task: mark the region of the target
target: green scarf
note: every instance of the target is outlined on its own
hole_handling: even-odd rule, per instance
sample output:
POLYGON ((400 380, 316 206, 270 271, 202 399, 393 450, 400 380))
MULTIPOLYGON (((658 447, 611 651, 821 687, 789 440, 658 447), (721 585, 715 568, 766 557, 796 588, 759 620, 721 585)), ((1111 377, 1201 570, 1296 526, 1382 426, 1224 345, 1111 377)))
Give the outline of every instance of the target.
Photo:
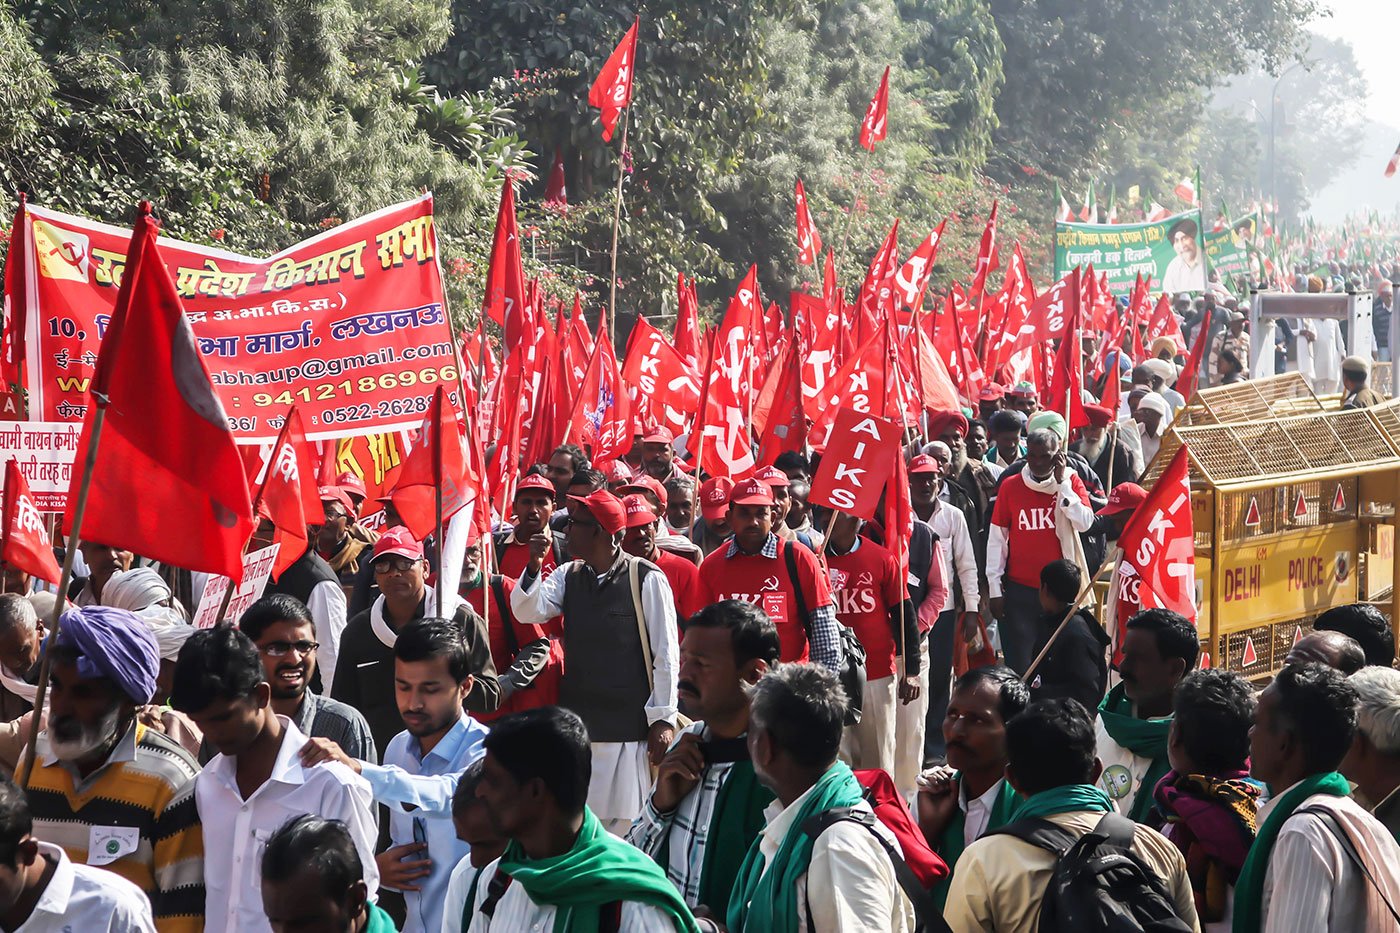
POLYGON ((1022 802, 1013 815, 1014 820, 1041 818, 1063 813, 1086 811, 1108 813, 1114 811, 1113 802, 1101 788, 1087 784, 1075 784, 1055 787, 1032 795, 1022 802))
POLYGON ((718 793, 708 833, 698 893, 698 902, 716 912, 727 908, 738 874, 740 865, 737 853, 746 852, 760 834, 766 822, 765 810, 774 798, 773 793, 758 781, 751 760, 735 761, 718 793))
POLYGON ((1099 706, 1099 715, 1109 736, 1119 745, 1139 757, 1151 759, 1151 763, 1138 786, 1128 815, 1134 822, 1144 822, 1155 804, 1154 791, 1157 783, 1170 769, 1167 750, 1171 718, 1141 719, 1133 715, 1132 702, 1127 698, 1124 685, 1120 683, 1111 690, 1099 706))
POLYGON ((367 906, 368 914, 368 921, 363 933, 398 933, 391 917, 382 909, 373 903, 367 906))
POLYGON ((1262 928, 1262 909, 1263 891, 1270 855, 1283 824, 1308 797, 1319 794, 1341 797, 1350 796, 1350 785, 1342 775, 1336 772, 1311 775, 1289 790, 1270 806, 1270 811, 1257 833, 1236 883, 1232 925, 1232 933, 1256 933, 1262 928))
POLYGON ((760 852, 761 836, 753 841, 741 866, 728 907, 727 925, 731 933, 794 933, 798 928, 797 880, 808 870, 814 840, 802 830, 802 824, 811 816, 834 808, 854 806, 862 800, 862 789, 850 768, 837 760, 815 784, 794 816, 770 866, 760 852))
MULTIPOLYGON (((931 890, 940 913, 945 905, 956 863, 965 848, 965 811, 959 806, 955 811, 952 819, 940 838, 937 853, 949 868, 949 874, 937 881, 931 890)), ((991 810, 986 833, 1008 824, 1021 799, 1009 783, 1003 779, 996 799, 991 810)))
POLYGON ((521 885, 534 903, 556 907, 553 933, 595 933, 599 928, 599 908, 618 901, 648 904, 668 915, 678 933, 698 933, 698 927, 691 913, 661 869, 641 851, 605 831, 591 810, 585 808, 582 828, 573 847, 563 855, 534 860, 527 858, 516 840, 509 843, 497 869, 521 885))

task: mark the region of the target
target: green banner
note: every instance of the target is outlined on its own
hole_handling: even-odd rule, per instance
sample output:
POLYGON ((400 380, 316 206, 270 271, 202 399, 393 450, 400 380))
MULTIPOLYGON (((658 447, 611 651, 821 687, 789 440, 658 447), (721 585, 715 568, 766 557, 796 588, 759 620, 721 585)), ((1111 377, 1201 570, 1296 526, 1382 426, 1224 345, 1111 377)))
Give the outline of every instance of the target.
POLYGON ((1218 272, 1223 280, 1249 275, 1252 267, 1251 253, 1255 251, 1255 244, 1259 226, 1259 212, 1252 212, 1233 221, 1229 229, 1205 234, 1205 252, 1211 268, 1218 272))
POLYGON ((1204 292, 1206 285, 1206 263, 1200 211, 1196 209, 1171 216, 1157 222, 1107 225, 1057 222, 1055 228, 1055 276, 1060 279, 1076 266, 1092 265, 1096 274, 1107 273, 1110 286, 1117 294, 1130 290, 1138 274, 1152 277, 1152 292, 1204 292))

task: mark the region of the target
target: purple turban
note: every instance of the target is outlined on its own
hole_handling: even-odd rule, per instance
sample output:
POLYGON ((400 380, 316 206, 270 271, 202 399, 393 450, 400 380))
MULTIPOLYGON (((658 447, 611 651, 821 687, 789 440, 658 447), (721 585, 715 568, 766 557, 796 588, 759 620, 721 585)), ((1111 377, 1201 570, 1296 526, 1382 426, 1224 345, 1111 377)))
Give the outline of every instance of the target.
POLYGON ((91 606, 70 609, 61 614, 56 646, 74 652, 79 676, 85 679, 106 678, 112 680, 137 705, 149 703, 155 691, 160 664, 159 647, 148 626, 132 612, 112 607, 91 606))

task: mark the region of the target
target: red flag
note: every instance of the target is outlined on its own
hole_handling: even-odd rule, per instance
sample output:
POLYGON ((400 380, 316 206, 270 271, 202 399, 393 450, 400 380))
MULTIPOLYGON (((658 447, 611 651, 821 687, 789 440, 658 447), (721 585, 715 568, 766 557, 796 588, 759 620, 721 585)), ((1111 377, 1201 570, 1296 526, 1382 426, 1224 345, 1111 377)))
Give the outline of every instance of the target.
POLYGON ((1071 299, 1077 306, 1080 293, 1079 277, 1077 268, 1055 283, 1039 296, 1031 310, 1031 318, 1036 324, 1035 339, 1043 344, 1064 335, 1071 299))
POLYGON ((835 310, 838 303, 838 290, 837 279, 834 261, 834 251, 828 247, 825 262, 823 276, 823 298, 829 310, 835 310))
POLYGON ((1184 368, 1178 379, 1177 390, 1189 404, 1198 383, 1199 370, 1204 359, 1209 327, 1204 324, 1198 325, 1196 337, 1184 368))
POLYGON ((1160 297, 1149 318, 1146 337, 1148 344, 1160 337, 1165 336, 1172 337, 1178 353, 1186 350, 1187 346, 1180 327, 1180 321, 1172 309, 1168 296, 1164 293, 1160 297))
MULTIPOLYGON (((242 553, 254 527, 248 486, 240 457, 177 292, 156 243, 157 226, 144 202, 131 239, 123 281, 99 352, 90 388, 92 403, 88 405, 74 463, 84 464, 99 407, 106 407, 105 423, 97 449, 87 509, 80 533, 84 539, 120 547, 169 565, 242 579, 242 553)), ((72 529, 80 477, 75 477, 64 525, 72 529)))
POLYGON ((751 439, 752 388, 754 371, 754 344, 759 329, 765 325, 759 297, 755 266, 751 267, 732 298, 716 337, 710 372, 706 373, 707 389, 692 436, 692 450, 703 454, 702 468, 711 475, 740 479, 752 471, 755 464, 751 439))
POLYGON ((436 491, 441 490, 443 523, 477 499, 478 481, 471 473, 467 450, 458 416, 443 386, 439 385, 434 394, 416 446, 409 454, 392 495, 393 502, 406 527, 415 538, 422 540, 434 532, 437 526, 436 491))
POLYGON ((490 265, 486 279, 484 312, 504 329, 505 339, 504 349, 508 355, 528 332, 527 295, 523 272, 512 181, 508 176, 503 185, 493 241, 490 265))
POLYGON ((620 377, 628 388, 641 423, 665 426, 675 434, 683 433, 690 417, 698 408, 700 388, 698 375, 655 327, 639 315, 630 336, 620 377))
POLYGON ((900 458, 900 446, 903 430, 899 422, 842 407, 835 412, 831 430, 818 470, 812 481, 809 500, 868 520, 874 518, 882 490, 900 458))
POLYGON ((887 65, 876 93, 872 99, 860 126, 859 140, 862 147, 873 153, 876 142, 883 140, 886 136, 888 110, 890 69, 887 65))
POLYGON ((912 533, 913 514, 907 466, 903 457, 897 453, 894 459, 894 468, 885 485, 885 504, 884 525, 887 548, 895 558, 898 566, 901 580, 909 579, 909 550, 912 533))
POLYGON ((1070 273, 1074 280, 1071 290, 1072 304, 1067 319, 1065 330, 1055 357, 1049 389, 1045 404, 1046 409, 1065 415, 1070 430, 1089 424, 1083 409, 1081 390, 1083 385, 1080 344, 1080 326, 1081 311, 1078 301, 1078 267, 1070 273))
POLYGON ((901 305, 913 311, 917 311, 922 308, 926 289, 937 256, 939 244, 946 224, 946 218, 920 245, 895 275, 895 285, 901 305))
POLYGON ((1397 168, 1400 168, 1400 146, 1397 146, 1395 152, 1390 159, 1384 172, 1384 177, 1388 178, 1392 177, 1396 174, 1397 168))
POLYGON ((639 20, 639 16, 609 57, 589 90, 588 104, 601 110, 600 118, 603 126, 603 140, 610 141, 621 113, 631 102, 639 20))
MULTIPOLYGON (((765 412, 757 462, 759 466, 771 465, 781 453, 788 451, 802 451, 806 445, 807 423, 803 407, 802 362, 801 346, 794 341, 785 348, 784 355, 774 372, 778 374, 765 412)), ((759 419, 761 402, 755 406, 754 421, 759 419)))
POLYGON ((999 296, 1005 307, 1005 315, 996 331, 989 331, 986 371, 994 378, 998 369, 1014 355, 1026 351, 1036 340, 1036 326, 1030 316, 1031 307, 1036 303, 1036 295, 1019 242, 1014 247, 1002 290, 999 296))
POLYGON ((688 283, 684 274, 679 272, 677 285, 678 303, 678 316, 674 331, 674 347, 691 368, 698 365, 700 353, 700 341, 698 323, 698 301, 693 283, 688 283))
POLYGON ((16 568, 31 576, 56 585, 60 582, 61 569, 55 558, 52 544, 45 529, 43 520, 32 498, 28 486, 16 459, 11 458, 6 465, 3 499, 3 525, 0 529, 0 560, 5 565, 16 568))
POLYGON ((562 212, 566 212, 568 206, 567 187, 564 161, 560 150, 557 149, 544 194, 544 203, 548 206, 556 207, 562 212))
POLYGON ((260 487, 255 504, 257 517, 270 519, 274 528, 274 540, 280 547, 272 573, 272 580, 278 580, 286 569, 302 557, 309 544, 307 525, 321 523, 322 509, 314 473, 312 450, 307 440, 298 410, 292 405, 265 464, 259 470, 260 487))
POLYGON ((1193 599, 1195 583, 1193 519, 1190 498, 1188 448, 1183 442, 1118 538, 1124 553, 1123 560, 1131 566, 1139 579, 1139 598, 1142 608, 1164 608, 1178 613, 1195 623, 1197 616, 1193 599))
POLYGON ((812 220, 803 184, 800 178, 796 181, 796 222, 799 251, 798 262, 804 265, 814 265, 822 250, 822 241, 812 220))
POLYGON ((600 316, 594 351, 571 415, 569 439, 591 449, 591 457, 595 462, 622 458, 634 444, 630 397, 623 383, 611 341, 606 331, 607 311, 600 316))
POLYGON ((900 267, 898 256, 898 233, 899 221, 897 217, 880 249, 873 257, 857 300, 854 339, 857 347, 871 338, 882 316, 880 312, 884 306, 883 295, 892 295, 891 286, 894 276, 900 267))
POLYGON ((11 234, 5 261, 3 320, 4 325, 3 346, 0 350, 0 380, 5 386, 22 384, 22 366, 25 354, 28 304, 27 277, 29 230, 26 195, 20 191, 17 210, 10 230, 11 234))
POLYGON ((985 285, 988 274, 1001 266, 996 243, 996 227, 998 208, 998 203, 995 199, 980 241, 972 286, 972 290, 978 297, 978 310, 981 311, 981 297, 985 292, 985 285))

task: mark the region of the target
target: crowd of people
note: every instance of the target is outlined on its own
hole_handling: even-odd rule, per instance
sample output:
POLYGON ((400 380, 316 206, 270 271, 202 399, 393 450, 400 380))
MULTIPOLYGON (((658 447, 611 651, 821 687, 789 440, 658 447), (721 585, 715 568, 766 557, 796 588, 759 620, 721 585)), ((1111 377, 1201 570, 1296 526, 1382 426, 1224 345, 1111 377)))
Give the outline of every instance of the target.
MULTIPOLYGON (((468 537, 456 589, 442 587, 446 547, 413 537, 387 497, 372 503, 354 472, 319 490, 323 510, 301 555, 234 621, 196 630, 189 622, 192 580, 115 546, 83 542, 67 593, 0 566, 0 812, 0 926, 7 930, 316 931, 443 933, 498 931, 1029 931, 1064 928, 1271 931, 1400 929, 1400 682, 1390 621, 1368 604, 1324 612, 1263 692, 1234 673, 1202 668, 1200 636, 1186 617, 1139 604, 1111 546, 1149 493, 1138 484, 1187 400, 1186 347, 1161 337, 1138 362, 1084 339, 1084 372, 1109 362, 1083 399, 1088 425, 1073 431, 1028 382, 982 389, 974 410, 928 412, 903 445, 911 519, 906 532, 814 502, 820 456, 788 451, 742 478, 694 476, 682 442, 662 426, 640 431, 627 457, 598 465, 571 443, 523 471, 491 532, 468 537), (1083 608, 1085 587, 1103 573, 1111 588, 1101 614, 1083 608)), ((1248 373, 1249 340, 1239 306, 1209 296, 1177 306, 1189 340, 1208 327, 1212 381, 1229 384, 1248 373)), ((1337 359, 1339 406, 1376 405, 1367 360, 1337 359)))

